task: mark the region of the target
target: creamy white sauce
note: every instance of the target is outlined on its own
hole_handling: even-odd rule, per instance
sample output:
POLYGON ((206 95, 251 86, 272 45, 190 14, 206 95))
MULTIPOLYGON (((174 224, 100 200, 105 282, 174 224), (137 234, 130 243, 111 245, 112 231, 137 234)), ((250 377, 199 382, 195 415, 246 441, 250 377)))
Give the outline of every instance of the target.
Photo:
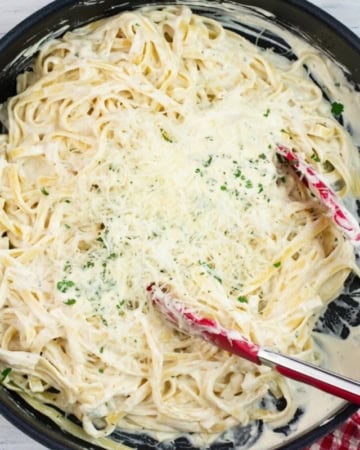
MULTIPOLYGON (((291 382, 295 395, 295 401, 305 412, 293 427, 293 432, 287 437, 272 431, 270 426, 266 426, 260 438, 251 448, 255 450, 271 449, 292 439, 309 428, 314 428, 328 421, 330 417, 344 405, 343 401, 314 389, 295 382, 291 382)), ((345 341, 322 335, 316 336, 321 346, 321 351, 326 357, 323 361, 323 365, 338 372, 355 379, 360 377, 360 359, 353 356, 358 352, 360 339, 358 330, 353 330, 351 336, 345 341)), ((327 92, 331 93, 333 99, 341 98, 341 102, 345 105, 346 113, 345 119, 347 123, 351 124, 354 131, 353 139, 359 143, 360 137, 360 127, 355 126, 358 119, 357 113, 359 105, 358 97, 354 97, 352 91, 348 89, 346 81, 341 68, 334 65, 330 67, 336 79, 340 80, 340 87, 326 86, 327 92)), ((250 24, 260 30, 267 28, 285 39, 291 46, 295 54, 311 47, 299 38, 273 24, 269 24, 263 18, 250 14, 246 9, 245 17, 243 8, 229 3, 223 3, 222 8, 226 11, 232 13, 235 18, 243 22, 246 16, 246 23, 250 24)), ((34 54, 49 37, 42 39, 39 43, 24 51, 22 55, 27 57, 34 54)), ((245 29, 237 22, 222 17, 224 26, 228 25, 241 32, 245 29)), ((192 7, 208 8, 208 2, 181 1, 192 7)), ((204 445, 204 439, 200 436, 189 436, 193 443, 200 446, 204 445)), ((159 440, 173 438, 173 434, 154 433, 159 440)), ((317 73, 317 67, 310 67, 320 81, 322 73, 317 73)), ((356 211, 354 203, 350 198, 346 204, 352 206, 352 211, 356 211)), ((60 35, 68 27, 66 26, 54 34, 60 35)), ((232 432, 228 431, 226 439, 232 440, 232 432)), ((255 37, 260 36, 262 32, 252 32, 255 37)), ((91 0, 82 2, 86 4, 94 4, 91 0)), ((269 18, 272 14, 267 14, 269 18)))
MULTIPOLYGON (((293 432, 287 437, 280 433, 272 432, 273 426, 265 425, 264 430, 257 442, 251 446, 251 450, 273 450, 290 442, 309 430, 313 430, 331 420, 338 411, 347 405, 345 401, 314 388, 295 381, 290 381, 295 397, 295 401, 305 412, 293 426, 293 432)), ((312 48, 307 36, 298 29, 296 36, 288 31, 255 15, 249 14, 249 10, 257 11, 270 18, 276 17, 273 14, 260 8, 250 8, 245 11, 238 5, 222 2, 221 9, 231 14, 231 18, 225 15, 215 16, 224 26, 240 32, 244 31, 256 38, 262 35, 262 31, 251 31, 241 26, 240 22, 253 26, 258 30, 271 30, 276 35, 283 38, 291 47, 296 55, 306 48, 312 48), (246 17, 244 21, 244 13, 246 17)), ((353 379, 360 380, 360 359, 356 356, 359 352, 360 340, 360 327, 352 329, 351 335, 345 340, 328 335, 315 333, 320 352, 323 358, 323 367, 353 379)), ((333 99, 339 98, 346 106, 346 112, 345 123, 350 124, 353 132, 353 140, 360 146, 360 129, 358 120, 359 96, 354 96, 344 75, 347 70, 331 58, 327 66, 332 70, 334 77, 342 81, 339 86, 326 86, 326 91, 331 93, 333 99)), ((207 11, 209 2, 186 0, 181 2, 192 8, 199 7, 207 11)), ((347 207, 353 215, 357 217, 357 209, 356 202, 349 197, 344 200, 347 207)), ((204 442, 201 438, 188 435, 188 439, 195 445, 203 446, 204 442)), ((229 431, 225 436, 229 441, 233 441, 233 432, 229 431)), ((316 74, 317 68, 312 66, 313 73, 316 74)), ((165 435, 157 437, 166 439, 170 437, 165 435)), ((321 73, 317 75, 317 79, 321 80, 321 73)))

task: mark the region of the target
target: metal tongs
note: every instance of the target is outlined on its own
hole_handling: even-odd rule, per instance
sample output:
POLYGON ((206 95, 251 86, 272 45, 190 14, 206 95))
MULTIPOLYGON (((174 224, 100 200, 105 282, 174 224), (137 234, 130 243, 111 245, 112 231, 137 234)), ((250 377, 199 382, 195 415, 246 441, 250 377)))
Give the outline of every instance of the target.
MULTIPOLYGON (((309 385, 328 393, 344 399, 350 402, 360 405, 360 382, 348 378, 306 362, 297 359, 259 346, 249 341, 238 332, 227 330, 212 318, 202 317, 196 312, 187 307, 172 295, 167 288, 152 283, 147 289, 154 305, 165 317, 169 321, 185 333, 198 336, 222 349, 239 356, 259 365, 263 364, 271 367, 284 376, 309 385)), ((342 204, 338 196, 302 158, 283 145, 278 145, 277 153, 288 161, 300 177, 328 210, 334 222, 353 244, 360 244, 360 227, 358 223, 348 210, 342 204)))
POLYGON ((249 341, 238 332, 226 330, 214 319, 202 317, 179 301, 166 289, 152 283, 147 289, 154 305, 164 316, 167 320, 173 324, 181 331, 187 334, 197 336, 202 338, 219 348, 246 359, 258 365, 265 365, 271 367, 284 376, 309 385, 328 393, 344 399, 350 402, 360 405, 360 382, 348 378, 306 362, 301 361, 297 359, 259 346, 249 341))

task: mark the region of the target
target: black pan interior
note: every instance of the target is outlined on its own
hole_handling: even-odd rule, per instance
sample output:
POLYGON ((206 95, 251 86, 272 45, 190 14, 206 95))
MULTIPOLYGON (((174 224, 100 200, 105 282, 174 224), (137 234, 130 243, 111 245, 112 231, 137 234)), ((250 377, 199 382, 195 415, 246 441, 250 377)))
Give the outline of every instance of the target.
MULTIPOLYGON (((150 3, 164 4, 175 3, 167 1, 152 1, 136 0, 125 2, 113 0, 99 0, 95 1, 83 0, 57 0, 33 15, 9 32, 0 42, 0 103, 15 94, 16 75, 31 68, 32 55, 17 57, 24 50, 38 42, 50 33, 57 32, 65 23, 71 29, 124 10, 134 9, 150 3)), ((266 9, 275 14, 277 20, 296 33, 302 32, 311 37, 311 41, 333 55, 338 62, 346 67, 355 85, 360 85, 360 39, 332 17, 306 1, 300 0, 245 0, 232 3, 241 3, 266 9)), ((23 431, 49 448, 56 450, 65 449, 82 449, 101 450, 98 446, 87 443, 61 430, 50 420, 33 409, 15 393, 0 386, 0 411, 6 418, 23 431)), ((312 443, 332 430, 357 410, 356 405, 347 405, 327 423, 312 430, 279 448, 291 450, 298 450, 312 443)), ((131 447, 143 450, 154 448, 163 449, 171 449, 168 445, 160 445, 146 434, 134 436, 126 433, 117 432, 111 437, 116 441, 125 443, 131 447)), ((296 58, 287 43, 275 36, 265 32, 257 43, 265 48, 272 47, 275 51, 284 55, 290 59, 296 58)), ((246 449, 261 432, 263 426, 260 421, 248 427, 238 428, 236 449, 246 449)), ((334 321, 341 319, 341 313, 344 309, 342 302, 350 301, 340 297, 320 320, 320 326, 330 332, 334 321)), ((204 7, 199 3, 192 9, 196 12, 216 18, 221 20, 221 1, 211 1, 204 7)), ((193 448, 187 440, 182 438, 175 441, 172 450, 183 450, 193 448)), ((225 450, 235 448, 234 443, 218 443, 211 446, 211 450, 225 450)), ((249 34, 244 30, 244 36, 253 40, 249 26, 249 34)), ((286 436, 287 428, 278 431, 286 436)), ((355 302, 355 310, 359 311, 359 303, 355 302)), ((354 326, 360 325, 360 317, 357 323, 348 324, 354 326)), ((348 282, 349 286, 355 283, 353 279, 348 282)), ((297 411, 297 416, 301 415, 301 411, 297 411)), ((295 414, 294 423, 298 419, 295 414)))

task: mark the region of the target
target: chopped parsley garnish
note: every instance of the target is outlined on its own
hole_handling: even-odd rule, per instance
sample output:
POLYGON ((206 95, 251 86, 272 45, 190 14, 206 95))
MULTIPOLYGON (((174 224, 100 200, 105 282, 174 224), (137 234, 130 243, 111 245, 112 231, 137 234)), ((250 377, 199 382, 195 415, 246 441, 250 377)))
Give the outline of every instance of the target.
POLYGON ((336 102, 333 102, 331 106, 331 111, 335 116, 339 116, 343 113, 344 109, 344 105, 340 103, 336 102))
POLYGON ((162 128, 161 129, 160 128, 161 134, 164 140, 170 143, 173 143, 173 140, 166 131, 162 128))
POLYGON ((63 271, 67 273, 71 272, 71 265, 69 261, 66 261, 66 262, 63 268, 63 271))
POLYGON ((63 302, 65 305, 71 306, 75 304, 76 303, 76 299, 69 299, 63 302))
POLYGON ((264 153, 260 153, 262 154, 259 154, 258 158, 259 156, 259 159, 265 160, 266 159, 266 155, 264 153))
POLYGON ((210 166, 212 162, 213 158, 213 157, 211 154, 208 159, 203 163, 203 166, 206 168, 210 166))
POLYGON ((331 172, 335 169, 333 165, 330 161, 326 160, 323 164, 323 167, 326 172, 331 172))
POLYGON ((196 174, 200 174, 202 176, 203 175, 201 169, 200 168, 196 168, 195 171, 196 174))
MULTIPOLYGON (((198 264, 205 268, 206 268, 208 274, 210 275, 221 284, 223 283, 223 281, 219 276, 214 273, 215 267, 214 263, 210 263, 199 261, 198 260, 198 264)), ((204 275, 204 272, 201 272, 200 275, 204 275)))
POLYGON ((227 191, 227 186, 225 185, 221 185, 220 188, 221 191, 227 191))
POLYGON ((314 150, 312 156, 311 154, 311 159, 315 161, 316 162, 320 162, 320 159, 318 155, 314 150))
POLYGON ((116 306, 117 309, 121 309, 124 305, 125 304, 125 300, 124 299, 120 301, 119 302, 116 306))
POLYGON ((64 293, 68 291, 68 289, 69 289, 75 286, 75 284, 73 281, 69 280, 62 280, 57 283, 57 288, 60 292, 64 293))
POLYGON ((40 190, 43 195, 48 196, 49 194, 49 193, 45 187, 42 187, 40 190))
POLYGON ((86 262, 82 267, 85 269, 90 268, 95 266, 95 263, 94 262, 89 260, 89 261, 86 262))
POLYGON ((102 368, 100 368, 98 369, 99 373, 103 374, 104 373, 104 369, 102 368))
POLYGON ((244 296, 240 296, 237 298, 237 302, 238 301, 241 303, 248 303, 248 301, 246 297, 244 296))
POLYGON ((245 187, 248 188, 252 188, 253 186, 252 181, 248 179, 247 181, 246 179, 245 187))
POLYGON ((281 129, 280 131, 285 134, 287 134, 290 138, 291 139, 293 138, 290 136, 290 132, 285 129, 281 129))
POLYGON ((258 185, 258 193, 262 193, 264 189, 263 185, 260 183, 258 185))
POLYGON ((264 117, 268 117, 270 113, 270 110, 271 109, 267 108, 265 113, 264 114, 263 113, 264 117))
POLYGON ((279 262, 276 262, 272 265, 276 268, 280 268, 281 266, 281 261, 277 261, 279 262))
POLYGON ((96 238, 96 241, 100 243, 101 245, 102 243, 103 248, 107 248, 107 244, 105 240, 105 238, 100 235, 96 238))
POLYGON ((104 346, 100 347, 99 351, 100 353, 101 354, 102 354, 104 350, 104 346))
POLYGON ((198 261, 198 264, 202 266, 203 266, 209 270, 215 269, 214 268, 214 267, 213 263, 209 263, 200 261, 198 261))
POLYGON ((234 173, 234 177, 239 178, 241 175, 241 171, 238 167, 234 173))
POLYGON ((4 382, 5 380, 11 372, 12 370, 11 368, 8 368, 4 369, 1 373, 1 381, 4 382))

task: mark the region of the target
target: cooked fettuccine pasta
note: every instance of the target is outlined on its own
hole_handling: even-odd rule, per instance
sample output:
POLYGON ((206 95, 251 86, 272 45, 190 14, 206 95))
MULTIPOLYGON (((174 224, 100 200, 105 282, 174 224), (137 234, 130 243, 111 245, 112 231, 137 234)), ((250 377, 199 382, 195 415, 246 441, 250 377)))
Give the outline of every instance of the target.
POLYGON ((30 71, 18 76, 17 95, 1 107, 2 120, 8 132, 1 136, 0 264, 1 274, 0 358, 4 383, 78 417, 89 435, 97 437, 109 434, 115 428, 212 435, 256 419, 287 424, 297 407, 289 383, 271 369, 257 366, 218 349, 208 343, 173 329, 150 303, 145 288, 152 282, 164 284, 185 304, 254 342, 306 360, 320 362, 311 334, 316 318, 325 305, 339 294, 350 271, 356 270, 352 245, 334 225, 319 202, 275 155, 278 143, 289 146, 315 168, 346 199, 360 194, 358 153, 346 129, 335 119, 344 105, 327 102, 305 68, 315 64, 328 78, 332 76, 319 52, 307 46, 295 62, 258 47, 209 18, 194 15, 186 6, 134 11, 96 22, 44 44, 30 71), (276 399, 285 399, 277 409, 276 399))

